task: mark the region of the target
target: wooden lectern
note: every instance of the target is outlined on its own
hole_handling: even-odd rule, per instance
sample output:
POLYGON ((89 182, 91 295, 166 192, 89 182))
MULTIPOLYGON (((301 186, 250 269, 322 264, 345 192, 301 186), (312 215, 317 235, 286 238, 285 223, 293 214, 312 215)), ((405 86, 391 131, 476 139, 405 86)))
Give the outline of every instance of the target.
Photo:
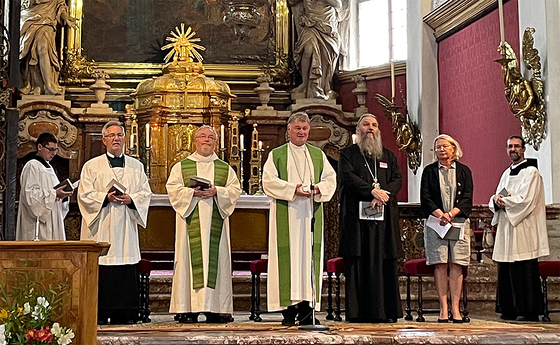
POLYGON ((99 243, 92 241, 0 241, 0 274, 7 269, 13 272, 21 271, 27 273, 34 281, 39 282, 45 286, 64 283, 69 285, 67 302, 62 305, 62 315, 61 320, 57 320, 62 326, 72 328, 75 334, 72 344, 89 345, 97 345, 98 273, 98 257, 107 254, 109 244, 105 242, 99 243))

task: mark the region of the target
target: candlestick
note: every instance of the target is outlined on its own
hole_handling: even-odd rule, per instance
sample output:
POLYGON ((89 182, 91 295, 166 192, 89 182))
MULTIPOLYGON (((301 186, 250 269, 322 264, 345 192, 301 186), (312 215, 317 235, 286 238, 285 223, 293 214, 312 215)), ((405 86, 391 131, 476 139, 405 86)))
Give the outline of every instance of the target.
POLYGON ((145 147, 150 147, 150 123, 146 123, 145 128, 145 147))
POLYGON ((242 134, 241 133, 239 138, 240 146, 240 150, 243 151, 244 151, 245 148, 244 143, 244 135, 242 134))
POLYGON ((39 218, 38 216, 36 220, 35 231, 35 237, 34 241, 39 241, 39 218))
POLYGON ((501 43, 502 45, 505 41, 504 21, 503 10, 503 2, 502 0, 498 0, 499 18, 499 23, 500 35, 501 43))
POLYGON ((394 103, 395 93, 395 75, 394 62, 392 61, 390 62, 391 78, 391 94, 392 100, 394 103))
POLYGON ((220 127, 220 148, 225 148, 225 128, 223 124, 220 127))
MULTIPOLYGON (((245 195, 247 194, 244 189, 244 170, 243 166, 244 158, 244 152, 246 151, 244 147, 245 146, 242 146, 239 151, 240 151, 240 183, 242 192, 241 194, 245 195)), ((242 133, 241 136, 242 137, 243 137, 242 133)))
POLYGON ((134 147, 134 134, 130 134, 130 137, 129 150, 132 150, 134 147))

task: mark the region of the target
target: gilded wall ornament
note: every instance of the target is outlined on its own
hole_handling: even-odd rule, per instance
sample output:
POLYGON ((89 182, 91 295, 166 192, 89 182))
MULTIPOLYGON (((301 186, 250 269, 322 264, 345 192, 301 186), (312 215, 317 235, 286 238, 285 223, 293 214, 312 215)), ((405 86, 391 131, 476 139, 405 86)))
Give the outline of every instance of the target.
POLYGON ((507 42, 503 41, 498 49, 503 58, 494 61, 501 63, 505 88, 504 92, 512 113, 520 120, 522 129, 522 135, 525 141, 537 150, 539 149, 540 145, 546 134, 546 105, 544 97, 544 85, 541 76, 541 65, 538 50, 534 48, 534 42, 533 35, 535 28, 526 28, 523 35, 522 48, 523 59, 528 70, 532 70, 532 77, 528 80, 521 74, 518 61, 515 52, 507 42))
POLYGON ((390 120, 391 120, 393 133, 397 142, 398 148, 407 153, 409 167, 415 175, 420 166, 422 157, 422 137, 418 126, 410 120, 406 107, 406 102, 403 97, 404 106, 400 107, 380 94, 376 94, 375 98, 379 104, 383 107, 385 116, 390 120))

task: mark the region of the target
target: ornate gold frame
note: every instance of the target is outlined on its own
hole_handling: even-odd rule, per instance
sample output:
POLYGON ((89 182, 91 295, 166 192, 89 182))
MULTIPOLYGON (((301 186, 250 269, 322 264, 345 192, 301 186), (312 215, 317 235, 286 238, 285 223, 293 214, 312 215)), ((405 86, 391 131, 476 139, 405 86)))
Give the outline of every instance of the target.
MULTIPOLYGON (((96 62, 96 67, 105 71, 111 76, 111 82, 117 84, 117 89, 112 92, 118 91, 118 84, 125 82, 138 82, 144 79, 152 76, 161 74, 162 63, 136 63, 96 62)), ((247 79, 254 80, 261 72, 262 65, 236 64, 205 64, 205 74, 211 77, 222 78, 230 80, 245 80, 247 79)), ((276 0, 276 50, 287 54, 289 50, 289 11, 286 0, 276 0)), ((67 46, 68 50, 81 50, 83 11, 83 0, 69 0, 70 16, 76 19, 77 29, 73 29, 68 26, 65 31, 66 43, 61 46, 67 46)))

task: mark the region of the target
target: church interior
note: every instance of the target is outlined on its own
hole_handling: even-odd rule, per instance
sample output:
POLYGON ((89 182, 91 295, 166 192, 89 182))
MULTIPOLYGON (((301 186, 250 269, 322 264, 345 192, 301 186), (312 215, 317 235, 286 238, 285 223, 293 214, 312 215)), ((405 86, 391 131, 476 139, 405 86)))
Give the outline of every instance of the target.
POLYGON ((61 322, 75 329, 75 344, 257 344, 349 344, 480 344, 558 344, 560 338, 560 301, 560 139, 560 92, 560 0, 342 0, 334 25, 334 46, 317 61, 309 60, 300 24, 306 4, 326 0, 189 0, 183 1, 125 0, 1 0, 0 91, 0 284, 10 287, 12 271, 19 269, 38 279, 65 277, 71 286, 86 286, 65 300, 61 322), (344 278, 338 266, 340 194, 325 203, 324 257, 325 267, 321 312, 317 318, 331 330, 316 333, 280 325, 281 315, 266 312, 266 270, 258 266, 268 253, 270 201, 262 187, 262 167, 272 149, 287 142, 287 119, 300 110, 310 117, 309 143, 320 148, 336 171, 342 149, 354 143, 358 118, 365 113, 376 114, 384 146, 396 155, 403 182, 398 194, 400 237, 405 255, 398 261, 400 294, 406 317, 393 324, 352 324, 344 321, 344 278), (96 303, 87 302, 89 289, 86 276, 106 248, 99 243, 87 249, 80 241, 81 216, 76 194, 70 198, 68 214, 64 220, 67 245, 59 243, 38 253, 36 243, 16 244, 16 220, 22 168, 35 154, 38 134, 49 130, 58 137, 58 153, 51 163, 59 179, 79 180, 83 163, 104 153, 102 126, 115 119, 125 126, 125 154, 142 161, 152 191, 147 226, 139 231, 141 255, 141 323, 123 326, 96 326, 96 312, 83 312, 82 308, 96 310, 96 303), (213 127, 219 138, 215 153, 235 170, 243 191, 230 218, 233 286, 234 322, 226 325, 177 324, 169 310, 175 239, 175 214, 165 188, 172 167, 195 151, 195 131, 204 124, 213 127), (491 259, 496 231, 488 205, 503 172, 511 164, 505 145, 511 135, 521 135, 527 143, 526 157, 536 158, 544 186, 550 255, 539 260, 556 263, 544 278, 549 320, 528 323, 503 321, 495 311, 497 264, 491 259), (432 141, 444 132, 459 141, 464 154, 460 161, 470 167, 474 184, 470 265, 463 289, 461 308, 469 321, 461 324, 437 324, 436 319, 438 301, 432 273, 407 272, 405 263, 424 258, 424 221, 419 201, 422 169, 436 160, 432 141), (66 9, 68 16, 54 21, 50 69, 31 70, 30 58, 23 58, 25 12, 42 2, 66 9), (518 90, 531 82, 530 96, 518 90))

